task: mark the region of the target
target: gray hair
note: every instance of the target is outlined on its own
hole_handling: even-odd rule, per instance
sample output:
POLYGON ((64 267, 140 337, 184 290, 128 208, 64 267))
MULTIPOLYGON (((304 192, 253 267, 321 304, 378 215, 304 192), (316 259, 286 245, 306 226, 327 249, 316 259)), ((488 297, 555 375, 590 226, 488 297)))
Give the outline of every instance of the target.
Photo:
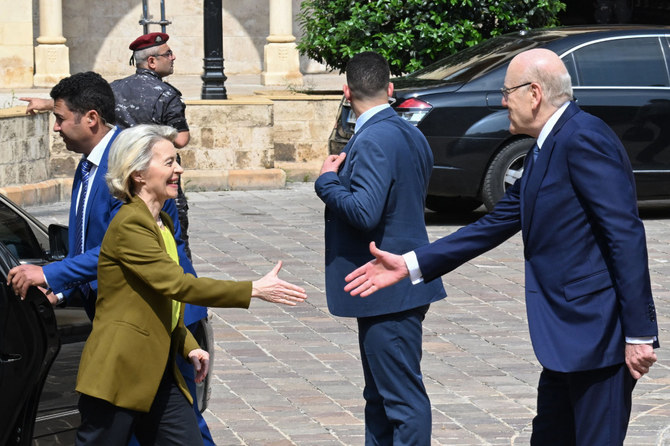
POLYGON ((135 60, 136 66, 140 68, 146 68, 147 66, 148 58, 156 55, 157 47, 150 47, 140 50, 134 51, 133 56, 135 60))
POLYGON ((168 140, 173 142, 177 135, 176 129, 168 126, 142 124, 124 130, 117 136, 110 148, 108 163, 108 172, 106 176, 106 181, 112 195, 119 200, 127 202, 135 195, 134 186, 131 176, 134 172, 142 171, 147 169, 152 158, 153 154, 152 150, 155 145, 162 140, 168 140))
POLYGON ((542 64, 536 64, 529 67, 526 74, 528 79, 534 79, 542 86, 543 92, 546 96, 549 103, 555 107, 559 107, 568 101, 573 100, 573 94, 571 82, 571 78, 567 70, 559 73, 549 70, 542 64))

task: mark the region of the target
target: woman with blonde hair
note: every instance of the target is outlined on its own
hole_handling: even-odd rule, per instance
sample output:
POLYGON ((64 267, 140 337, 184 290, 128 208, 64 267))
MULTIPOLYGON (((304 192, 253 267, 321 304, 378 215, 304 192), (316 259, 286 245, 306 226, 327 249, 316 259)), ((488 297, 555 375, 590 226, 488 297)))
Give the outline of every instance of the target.
POLYGON ((183 323, 183 303, 189 303, 212 307, 248 308, 252 297, 270 302, 294 305, 307 299, 304 290, 278 278, 281 261, 266 276, 254 281, 223 281, 186 274, 179 265, 171 220, 161 209, 166 200, 176 197, 178 181, 183 170, 176 160, 176 152, 173 142, 177 132, 171 127, 139 124, 120 133, 110 150, 107 183, 113 195, 125 203, 111 222, 101 246, 98 268, 98 294, 93 329, 82 354, 76 389, 81 395, 79 404, 82 420, 77 436, 77 445, 126 445, 133 432, 141 444, 202 445, 202 439, 191 405, 193 401, 174 360, 178 354, 194 363, 197 382, 201 381, 208 371, 209 354, 201 349, 183 323))

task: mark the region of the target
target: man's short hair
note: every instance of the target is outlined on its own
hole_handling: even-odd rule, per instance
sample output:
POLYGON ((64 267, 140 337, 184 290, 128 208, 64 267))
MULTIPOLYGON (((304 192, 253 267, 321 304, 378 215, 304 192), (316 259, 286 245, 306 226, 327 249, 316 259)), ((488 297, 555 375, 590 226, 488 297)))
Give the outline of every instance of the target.
POLYGON ((52 88, 50 94, 54 101, 61 99, 65 102, 67 106, 79 119, 90 110, 95 110, 105 123, 111 124, 115 124, 115 100, 113 92, 108 82, 97 73, 89 71, 75 74, 62 80, 52 88))
POLYGON ((345 71, 348 86, 354 96, 359 99, 376 97, 382 94, 386 94, 390 78, 390 71, 388 63, 385 58, 377 53, 370 51, 366 51, 353 56, 347 64, 345 71))

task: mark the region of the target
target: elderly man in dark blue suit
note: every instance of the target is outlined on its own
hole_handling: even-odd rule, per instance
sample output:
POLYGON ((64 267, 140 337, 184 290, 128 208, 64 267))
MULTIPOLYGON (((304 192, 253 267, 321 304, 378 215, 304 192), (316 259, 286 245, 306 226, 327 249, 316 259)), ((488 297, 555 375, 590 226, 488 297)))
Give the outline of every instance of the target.
POLYGON ((655 309, 651 291, 644 228, 638 216, 634 178, 625 150, 616 136, 601 120, 584 112, 573 102, 570 76, 559 57, 548 50, 534 49, 517 55, 510 63, 503 88, 503 106, 508 107, 511 133, 535 136, 537 143, 527 156, 524 175, 505 195, 491 213, 451 235, 401 256, 382 251, 370 245, 376 259, 348 275, 346 290, 363 297, 410 275, 414 282, 428 282, 452 270, 468 260, 498 245, 520 230, 523 234, 526 278, 526 305, 531 338, 536 355, 543 367, 538 388, 538 404, 531 441, 532 445, 621 445, 624 441, 631 410, 631 396, 636 380, 649 371, 656 358, 653 348, 658 345, 655 309))
POLYGON ((328 157, 315 184, 316 192, 326 205, 325 217, 326 259, 326 290, 329 309, 334 315, 358 318, 359 342, 365 380, 365 401, 366 445, 429 445, 431 432, 431 407, 422 379, 420 365, 422 346, 422 323, 430 303, 446 297, 440 281, 414 286, 406 280, 368 299, 353 298, 343 291, 345 274, 372 258, 367 247, 371 240, 388 250, 401 253, 428 243, 423 214, 426 191, 433 163, 432 153, 423 135, 414 127, 402 119, 389 107, 388 100, 393 91, 387 61, 376 53, 366 52, 353 57, 346 67, 347 85, 342 89, 357 117, 356 132, 341 154, 328 157))

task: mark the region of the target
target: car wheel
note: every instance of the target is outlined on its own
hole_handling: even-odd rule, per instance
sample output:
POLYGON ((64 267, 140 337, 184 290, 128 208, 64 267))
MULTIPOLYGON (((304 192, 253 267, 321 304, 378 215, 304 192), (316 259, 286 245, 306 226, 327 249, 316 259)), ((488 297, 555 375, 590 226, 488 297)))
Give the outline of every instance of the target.
POLYGON ((461 214, 470 212, 478 208, 482 203, 475 199, 455 197, 446 197, 431 195, 426 196, 426 208, 435 212, 442 213, 446 213, 461 214))
POLYGON ((202 349, 207 351, 210 356, 210 369, 204 380, 200 383, 196 383, 196 396, 199 410, 202 414, 207 408, 211 392, 211 377, 213 372, 214 356, 214 352, 215 348, 214 344, 212 327, 208 317, 200 320, 194 334, 196 340, 202 349))
POLYGON ((506 144, 502 148, 492 160, 486 173, 483 185, 482 197, 484 204, 488 211, 491 211, 500 198, 503 196, 507 188, 514 184, 521 176, 523 172, 523 166, 526 155, 534 143, 534 139, 530 138, 524 138, 515 140, 506 144))

